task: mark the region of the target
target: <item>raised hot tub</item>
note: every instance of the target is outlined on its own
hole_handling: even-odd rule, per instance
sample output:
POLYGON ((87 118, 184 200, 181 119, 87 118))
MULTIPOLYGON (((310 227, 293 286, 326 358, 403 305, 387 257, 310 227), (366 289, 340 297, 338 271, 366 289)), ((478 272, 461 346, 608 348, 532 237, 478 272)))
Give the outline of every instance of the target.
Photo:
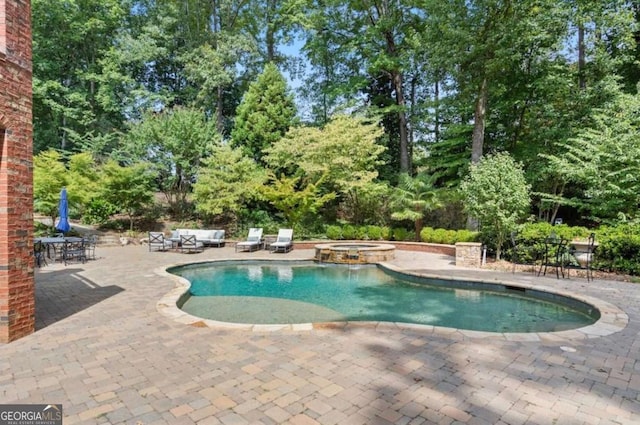
POLYGON ((336 243, 320 244, 315 246, 315 261, 343 264, 364 264, 385 262, 395 258, 395 246, 390 244, 347 242, 342 243, 336 243))

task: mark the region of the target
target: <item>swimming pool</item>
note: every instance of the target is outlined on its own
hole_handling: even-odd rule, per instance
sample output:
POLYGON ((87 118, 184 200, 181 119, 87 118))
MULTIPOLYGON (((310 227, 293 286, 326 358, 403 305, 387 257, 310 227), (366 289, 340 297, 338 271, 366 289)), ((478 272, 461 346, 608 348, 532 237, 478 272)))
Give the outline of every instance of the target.
POLYGON ((377 266, 319 265, 309 262, 238 261, 209 262, 170 268, 169 272, 180 276, 191 282, 190 295, 179 304, 182 310, 194 316, 223 322, 265 324, 372 321, 411 323, 490 332, 544 332, 574 329, 593 324, 599 317, 599 312, 593 306, 571 298, 539 291, 530 291, 506 285, 486 284, 458 281, 432 280, 386 271, 377 266))

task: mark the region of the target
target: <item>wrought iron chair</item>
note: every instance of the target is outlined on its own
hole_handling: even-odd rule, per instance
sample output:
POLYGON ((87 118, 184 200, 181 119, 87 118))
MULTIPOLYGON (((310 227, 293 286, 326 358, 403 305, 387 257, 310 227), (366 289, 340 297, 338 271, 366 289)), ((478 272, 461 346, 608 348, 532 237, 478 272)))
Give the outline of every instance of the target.
POLYGON ((43 265, 47 266, 46 257, 46 248, 42 242, 41 241, 38 241, 34 242, 34 253, 35 263, 38 268, 42 267, 43 265))
POLYGON ((78 240, 66 240, 63 246, 63 250, 62 255, 64 262, 65 266, 70 262, 74 261, 79 261, 84 264, 87 260, 85 248, 85 242, 83 238, 78 240))

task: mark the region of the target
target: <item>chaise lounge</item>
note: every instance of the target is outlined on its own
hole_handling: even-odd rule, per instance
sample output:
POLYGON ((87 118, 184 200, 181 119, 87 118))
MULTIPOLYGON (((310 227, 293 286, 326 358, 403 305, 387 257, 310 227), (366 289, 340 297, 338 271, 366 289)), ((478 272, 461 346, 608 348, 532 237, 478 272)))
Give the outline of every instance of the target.
POLYGON ((293 229, 280 229, 278 233, 277 238, 275 242, 271 243, 269 247, 272 252, 277 253, 277 252, 286 253, 293 249, 293 229))
POLYGON ((238 242, 236 243, 235 250, 236 252, 241 251, 251 251, 259 250, 262 246, 262 236, 263 228, 251 228, 246 241, 238 242))

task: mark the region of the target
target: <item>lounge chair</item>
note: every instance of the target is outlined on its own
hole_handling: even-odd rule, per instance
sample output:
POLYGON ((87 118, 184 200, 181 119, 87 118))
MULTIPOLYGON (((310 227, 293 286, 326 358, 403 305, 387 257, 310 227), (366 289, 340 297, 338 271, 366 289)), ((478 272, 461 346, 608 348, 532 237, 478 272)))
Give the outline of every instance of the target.
POLYGON ((241 251, 252 251, 260 249, 262 246, 262 236, 263 228, 250 228, 248 236, 246 241, 236 243, 235 250, 236 252, 241 251))
POLYGON ((293 249, 293 229, 280 229, 278 233, 276 241, 270 244, 270 250, 274 252, 274 253, 279 252, 286 253, 293 249))
POLYGON ((181 252, 185 253, 186 252, 190 252, 190 253, 203 251, 204 244, 196 239, 196 235, 180 235, 180 242, 181 252))
POLYGON ((164 233, 160 232, 149 232, 149 239, 148 241, 149 251, 165 251, 173 248, 173 242, 165 239, 164 233))

